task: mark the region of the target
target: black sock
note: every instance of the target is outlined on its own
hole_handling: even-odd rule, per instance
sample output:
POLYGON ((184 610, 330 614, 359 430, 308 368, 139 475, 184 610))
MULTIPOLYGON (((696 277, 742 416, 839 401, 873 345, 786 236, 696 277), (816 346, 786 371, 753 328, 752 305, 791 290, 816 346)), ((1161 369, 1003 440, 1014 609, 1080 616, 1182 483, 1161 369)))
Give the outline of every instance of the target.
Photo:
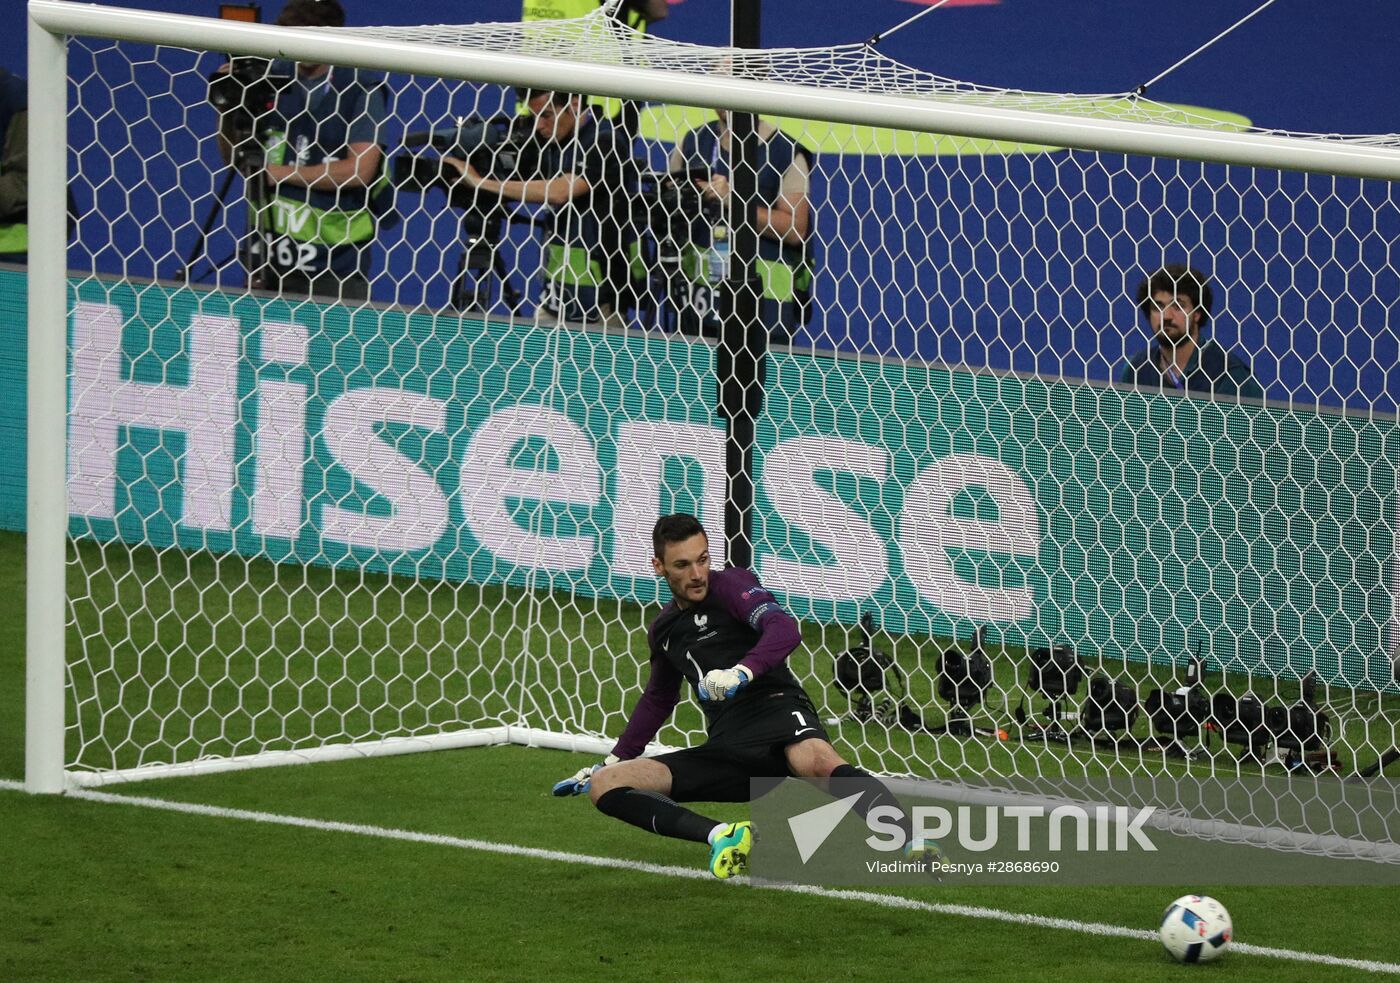
POLYGON ((596 806, 603 813, 654 833, 675 838, 708 843, 710 831, 719 823, 683 807, 664 795, 631 787, 619 787, 610 790, 598 798, 596 806))
MULTIPOLYGON (((906 846, 913 841, 912 824, 902 805, 881 781, 863 770, 848 764, 844 764, 831 771, 832 778, 841 780, 840 790, 850 795, 852 790, 859 790, 862 794, 852 807, 863 819, 877 806, 891 806, 898 814, 894 821, 903 834, 906 846)), ((833 795, 838 791, 833 788, 833 795)))

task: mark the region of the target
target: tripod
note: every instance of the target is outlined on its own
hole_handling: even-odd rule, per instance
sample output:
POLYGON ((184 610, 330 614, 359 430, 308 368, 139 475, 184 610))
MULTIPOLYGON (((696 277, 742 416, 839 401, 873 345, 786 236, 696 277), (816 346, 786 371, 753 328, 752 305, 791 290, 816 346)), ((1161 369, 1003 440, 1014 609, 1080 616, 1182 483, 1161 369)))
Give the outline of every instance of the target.
MULTIPOLYGON (((172 272, 172 279, 189 282, 189 273, 195 262, 204 256, 209 235, 219 214, 224 210, 224 202, 238 172, 236 167, 229 165, 225 170, 224 178, 195 241, 183 263, 172 272)), ((211 264, 210 273, 232 258, 231 254, 218 263, 211 264)), ((193 282, 198 282, 204 278, 200 277, 193 282)))
POLYGON ((211 273, 216 272, 236 257, 247 273, 249 289, 262 289, 266 264, 267 241, 262 222, 267 196, 266 180, 261 170, 262 162, 252 157, 241 144, 236 152, 238 159, 228 165, 214 201, 184 262, 172 272, 172 279, 187 282, 200 282, 211 273), (240 240, 234 252, 217 261, 211 261, 209 269, 204 275, 191 279, 190 273, 196 262, 205 256, 209 236, 219 215, 227 211, 226 200, 234 180, 241 171, 254 168, 254 175, 245 178, 244 199, 249 217, 247 234, 240 240))
POLYGON ((270 235, 264 225, 269 216, 267 210, 268 190, 266 176, 261 169, 263 161, 259 160, 257 173, 245 180, 244 195, 249 217, 249 232, 239 244, 238 253, 241 262, 248 275, 248 285, 250 289, 270 289, 275 287, 275 283, 269 283, 271 271, 268 262, 270 235))
POLYGON ((482 216, 469 209, 463 213, 461 224, 465 248, 458 261, 457 270, 450 289, 450 305, 458 312, 486 313, 491 306, 492 280, 496 284, 500 300, 512 314, 519 314, 524 304, 524 291, 511 280, 500 252, 500 245, 506 224, 516 220, 502 211, 494 210, 482 216))

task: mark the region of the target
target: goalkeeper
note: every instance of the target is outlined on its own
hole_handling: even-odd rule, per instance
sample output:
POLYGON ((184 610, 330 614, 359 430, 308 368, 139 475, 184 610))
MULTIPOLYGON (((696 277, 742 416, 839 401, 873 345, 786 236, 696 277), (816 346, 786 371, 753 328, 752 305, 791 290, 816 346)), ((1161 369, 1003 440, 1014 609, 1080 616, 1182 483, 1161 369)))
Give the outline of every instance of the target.
POLYGON ((587 794, 601 812, 655 833, 709 844, 709 870, 723 879, 744 871, 753 840, 750 822, 722 823, 677 804, 690 801, 733 802, 749 801, 751 780, 790 776, 851 781, 864 792, 854 807, 862 817, 881 804, 898 810, 909 855, 923 854, 923 845, 914 845, 903 809, 880 781, 844 761, 829 742, 813 705, 786 663, 801 640, 797 623, 746 568, 711 571, 706 531, 695 517, 678 513, 660 518, 653 530, 653 569, 666 580, 673 597, 648 628, 651 675, 620 739, 604 764, 591 766, 556 784, 555 795, 587 794), (694 687, 706 717, 708 737, 702 745, 649 758, 639 757, 679 702, 683 680, 694 687))

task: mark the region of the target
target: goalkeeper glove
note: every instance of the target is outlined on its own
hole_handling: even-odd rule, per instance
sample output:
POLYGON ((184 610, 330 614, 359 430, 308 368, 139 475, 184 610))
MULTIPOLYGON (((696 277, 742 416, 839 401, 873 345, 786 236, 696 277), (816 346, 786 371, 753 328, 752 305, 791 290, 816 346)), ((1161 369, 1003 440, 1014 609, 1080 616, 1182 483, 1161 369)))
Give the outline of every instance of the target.
POLYGON ((599 769, 618 763, 621 759, 610 753, 603 762, 583 768, 570 777, 555 783, 552 789, 552 794, 559 797, 574 796, 586 793, 590 787, 592 775, 599 769))
POLYGON ((705 674, 698 689, 699 699, 720 701, 733 697, 753 679, 753 672, 747 666, 740 664, 726 670, 712 670, 705 674))

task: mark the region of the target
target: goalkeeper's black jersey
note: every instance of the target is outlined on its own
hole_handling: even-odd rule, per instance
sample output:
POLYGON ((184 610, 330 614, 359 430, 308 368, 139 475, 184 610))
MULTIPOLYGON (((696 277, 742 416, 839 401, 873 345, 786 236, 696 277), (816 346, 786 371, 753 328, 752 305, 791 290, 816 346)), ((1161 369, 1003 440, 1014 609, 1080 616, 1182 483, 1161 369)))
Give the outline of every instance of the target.
POLYGON ((672 602, 665 607, 652 624, 648 635, 653 663, 664 662, 695 687, 708 671, 729 669, 742 661, 756 669, 754 680, 729 701, 700 701, 711 727, 721 715, 767 694, 784 689, 801 689, 785 660, 798 638, 795 625, 770 592, 745 568, 732 568, 711 573, 708 595, 701 603, 682 610, 672 602), (789 641, 785 637, 774 652, 765 652, 760 644, 765 620, 779 616, 795 636, 789 641))

